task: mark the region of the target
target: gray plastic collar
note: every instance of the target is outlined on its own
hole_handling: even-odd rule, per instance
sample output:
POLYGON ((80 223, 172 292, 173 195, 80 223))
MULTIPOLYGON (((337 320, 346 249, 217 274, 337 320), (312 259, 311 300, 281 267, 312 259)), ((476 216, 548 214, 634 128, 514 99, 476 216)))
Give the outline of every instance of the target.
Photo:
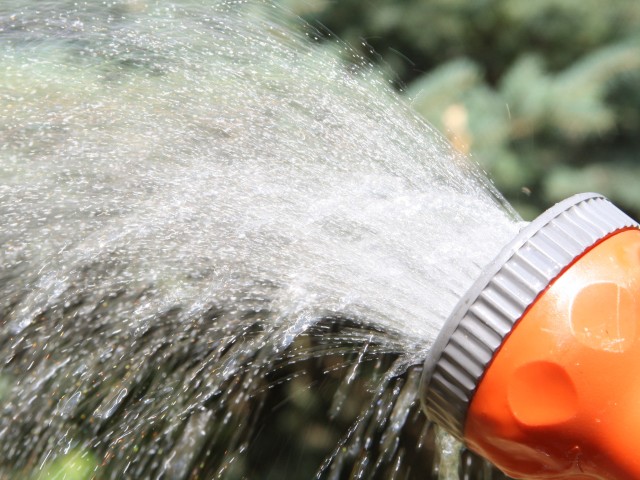
POLYGON ((425 362, 422 383, 422 404, 427 416, 462 441, 467 410, 486 368, 510 331, 526 310, 556 277, 580 255, 606 237, 621 230, 640 226, 600 194, 587 193, 570 197, 549 209, 524 228, 485 269, 480 277, 460 300, 438 336, 425 362))

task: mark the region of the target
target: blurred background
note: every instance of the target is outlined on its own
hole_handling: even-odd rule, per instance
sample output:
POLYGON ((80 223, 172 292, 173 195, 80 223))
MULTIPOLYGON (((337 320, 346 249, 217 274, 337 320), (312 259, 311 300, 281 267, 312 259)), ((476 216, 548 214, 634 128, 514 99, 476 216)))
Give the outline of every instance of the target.
POLYGON ((446 135, 457 149, 469 155, 485 169, 497 186, 527 221, 554 203, 576 192, 593 191, 604 194, 636 218, 640 217, 640 3, 636 0, 403 0, 280 0, 284 5, 319 28, 326 38, 337 37, 378 63, 419 113, 446 135))

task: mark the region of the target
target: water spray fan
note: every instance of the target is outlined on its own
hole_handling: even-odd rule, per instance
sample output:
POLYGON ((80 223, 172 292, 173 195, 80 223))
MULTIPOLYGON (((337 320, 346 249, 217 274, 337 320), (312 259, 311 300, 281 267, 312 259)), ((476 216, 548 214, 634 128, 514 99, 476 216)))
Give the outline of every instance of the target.
POLYGON ((422 389, 423 407, 430 418, 513 478, 546 479, 640 479, 640 456, 636 450, 640 442, 640 258, 640 226, 601 195, 581 194, 560 202, 528 225, 506 246, 461 299, 439 335, 425 364, 422 389))

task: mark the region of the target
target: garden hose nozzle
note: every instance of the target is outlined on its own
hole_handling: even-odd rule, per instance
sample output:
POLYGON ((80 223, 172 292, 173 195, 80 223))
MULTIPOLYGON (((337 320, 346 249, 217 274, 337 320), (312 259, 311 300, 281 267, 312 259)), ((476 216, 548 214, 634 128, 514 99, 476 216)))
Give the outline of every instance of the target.
POLYGON ((513 478, 542 479, 640 479, 640 288, 640 226, 601 195, 581 194, 558 203, 527 226, 508 244, 463 297, 441 331, 425 363, 422 388, 423 407, 428 417, 513 478))

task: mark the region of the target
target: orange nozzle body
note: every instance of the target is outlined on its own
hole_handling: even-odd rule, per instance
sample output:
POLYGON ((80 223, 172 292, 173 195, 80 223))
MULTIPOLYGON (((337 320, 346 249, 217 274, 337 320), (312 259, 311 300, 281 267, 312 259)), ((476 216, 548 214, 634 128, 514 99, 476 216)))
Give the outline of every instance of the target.
POLYGON ((557 204, 524 228, 485 270, 461 300, 438 336, 424 365, 422 403, 427 416, 512 477, 525 479, 640 480, 640 407, 640 225, 598 194, 581 194, 557 204))
POLYGON ((640 479, 640 456, 637 451, 640 440, 640 287, 640 229, 621 232, 605 240, 576 261, 537 299, 509 335, 485 373, 470 405, 463 437, 473 450, 490 459, 507 474, 516 478, 545 479, 575 478, 580 479, 640 479))

